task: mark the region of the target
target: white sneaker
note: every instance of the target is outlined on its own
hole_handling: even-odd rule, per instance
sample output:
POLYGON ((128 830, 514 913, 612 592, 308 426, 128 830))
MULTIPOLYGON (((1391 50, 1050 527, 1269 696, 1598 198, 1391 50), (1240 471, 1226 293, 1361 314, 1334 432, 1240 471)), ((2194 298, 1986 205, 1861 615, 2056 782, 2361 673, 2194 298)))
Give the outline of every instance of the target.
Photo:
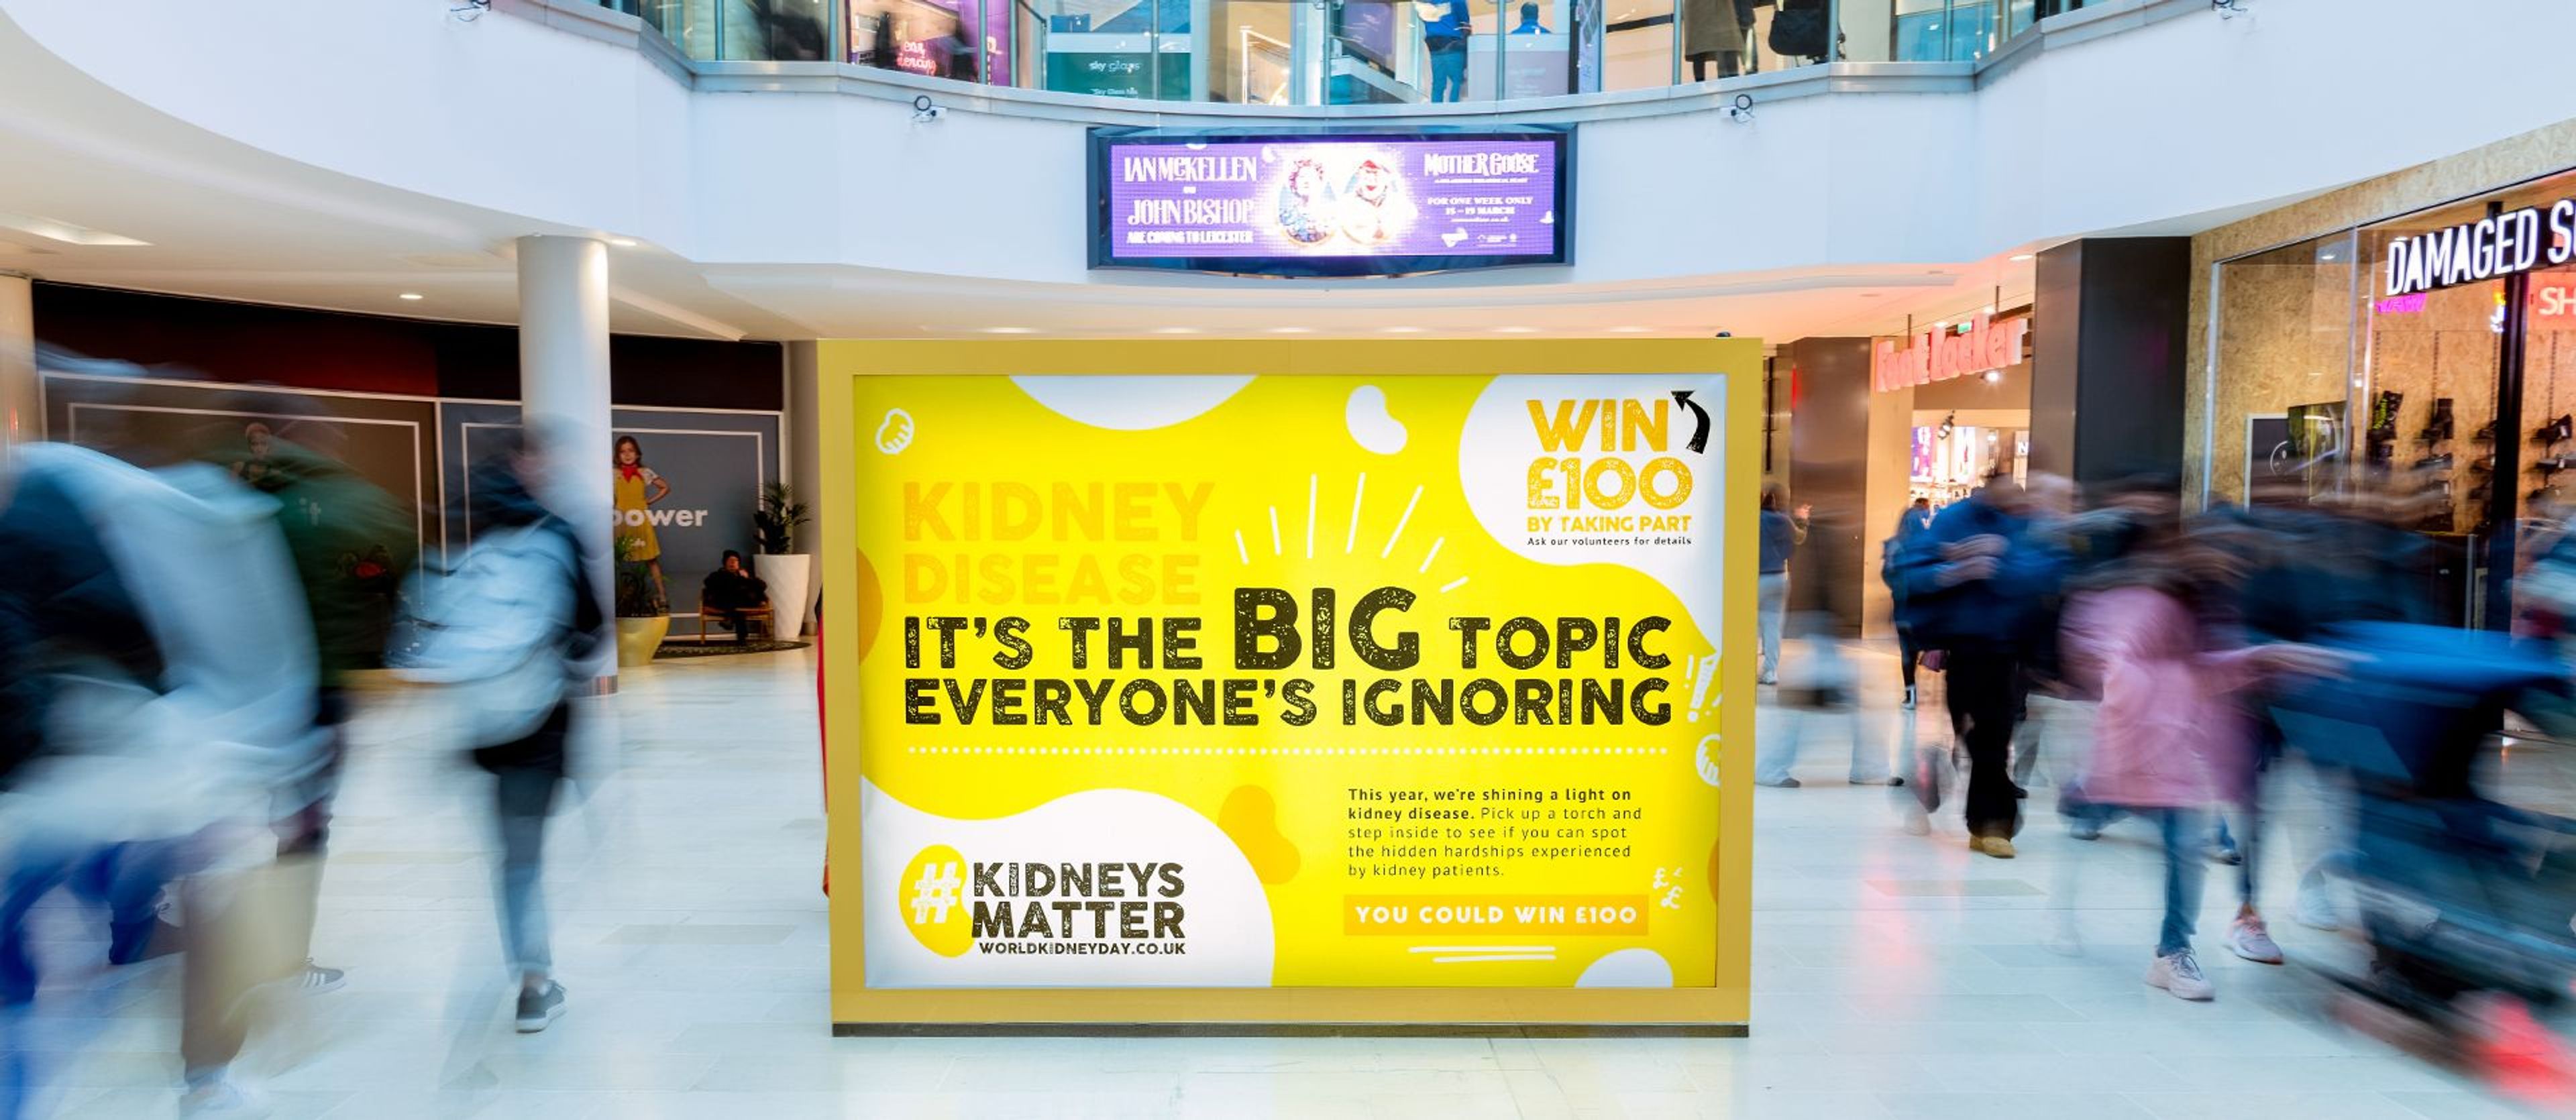
POLYGON ((2166 990, 2178 998, 2193 1001, 2207 1001, 2214 998, 2215 990, 2201 969, 2192 951, 2187 948, 2171 954, 2158 956, 2146 974, 2145 981, 2148 985, 2166 990))
POLYGON ((1917 706, 1917 691, 1915 686, 1907 686, 1904 690, 1904 694, 1901 706, 1906 710, 1914 710, 1917 706))
POLYGON ((262 1094, 228 1077, 218 1077, 186 1090, 180 1098, 179 1111, 181 1117, 232 1120, 249 1120, 270 1115, 272 1105, 262 1094))
POLYGON ((2285 963, 2281 948, 2269 936, 2262 918, 2250 916, 2239 916, 2232 924, 2227 939, 2228 946, 2234 954, 2246 960, 2264 964, 2279 965, 2285 963))
POLYGON ((2294 919, 2299 925, 2315 930, 2331 932, 2340 929, 2341 923, 2331 896, 2325 888, 2300 890, 2294 904, 2294 919))

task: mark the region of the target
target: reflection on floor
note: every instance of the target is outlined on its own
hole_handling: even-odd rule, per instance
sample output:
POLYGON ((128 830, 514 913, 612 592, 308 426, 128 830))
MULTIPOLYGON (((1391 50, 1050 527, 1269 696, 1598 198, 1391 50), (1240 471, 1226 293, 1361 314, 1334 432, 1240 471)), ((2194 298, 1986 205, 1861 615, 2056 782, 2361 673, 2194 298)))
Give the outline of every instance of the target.
MULTIPOLYGON (((2200 943, 2221 993, 2215 1004, 2185 1004, 2140 983, 2160 910, 2159 859, 2133 827, 2081 845, 2056 826, 2041 785, 2018 861, 1993 861, 1966 850, 1954 817, 1909 836, 1887 790, 1843 786, 1843 743, 1825 735, 1809 746, 1806 789, 1758 791, 1754 1036, 1748 1040, 1237 1039, 833 1039, 826 1033, 824 900, 817 885, 822 840, 809 651, 656 666, 628 674, 585 801, 552 830, 556 953, 571 1012, 542 1035, 512 1034, 484 863, 482 783, 400 695, 365 714, 335 841, 316 956, 350 970, 345 990, 308 999, 300 1022, 261 1042, 251 1057, 282 1117, 439 1117, 1225 1116, 1562 1117, 2199 1117, 2467 1118, 2516 1114, 2460 1082, 2324 1022, 2301 972, 2238 962, 2217 944, 2234 893, 2231 873, 2213 867, 2200 943), (2067 918, 2086 947, 2070 958, 2047 948, 2067 918), (2080 902, 2065 902, 2069 858, 2085 861, 2080 902)), ((59 1116, 122 1118, 169 1115, 174 1103, 177 971, 168 959, 99 976, 97 923, 58 903, 41 914, 52 971, 30 1057, 49 1063, 59 1116)), ((1863 654, 1875 735, 1896 732, 1893 660, 1863 654)), ((2517 758, 2530 786, 2566 795, 2568 758, 2517 758)), ((2269 892, 2282 912, 2300 818, 2291 813, 2269 892)), ((2274 929, 2294 958, 2327 940, 2282 920, 2274 929)))

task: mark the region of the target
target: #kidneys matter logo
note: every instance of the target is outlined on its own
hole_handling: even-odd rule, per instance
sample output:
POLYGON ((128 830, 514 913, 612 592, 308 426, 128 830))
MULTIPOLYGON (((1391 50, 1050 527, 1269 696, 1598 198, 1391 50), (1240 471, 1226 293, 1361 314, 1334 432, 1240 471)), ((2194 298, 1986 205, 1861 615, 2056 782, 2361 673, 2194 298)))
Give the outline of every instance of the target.
POLYGON ((898 905, 908 929, 928 950, 946 957, 962 957, 973 945, 972 921, 966 897, 966 860, 955 848, 943 844, 926 847, 912 859, 896 883, 898 905))

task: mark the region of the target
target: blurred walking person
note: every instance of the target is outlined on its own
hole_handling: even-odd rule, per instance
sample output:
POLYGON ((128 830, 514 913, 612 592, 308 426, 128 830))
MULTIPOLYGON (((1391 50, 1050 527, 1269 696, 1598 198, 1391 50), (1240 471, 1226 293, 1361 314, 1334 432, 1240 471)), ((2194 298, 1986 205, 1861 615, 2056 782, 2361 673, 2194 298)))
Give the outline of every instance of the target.
POLYGON ((1971 847, 1994 858, 2012 858, 2020 819, 2016 788, 2007 771, 2014 726, 2020 714, 2022 665, 2030 653, 2042 601, 2055 593, 2061 565, 2058 553, 2032 531, 2030 496, 2008 473, 1996 472, 1977 492, 1941 511, 1904 552, 1907 601, 1922 648, 1943 651, 1946 699, 1952 723, 1964 740, 1971 768, 1964 811, 1971 847))
POLYGON ((570 767, 571 687, 599 642, 603 620, 575 531, 534 497, 538 448, 522 443, 474 468, 470 489, 480 530, 461 567, 431 585, 416 585, 391 659, 408 679, 444 686, 448 714, 464 730, 473 763, 491 774, 498 859, 495 897, 503 945, 518 984, 514 1024, 522 1034, 541 1031, 565 1011, 566 991, 553 977, 550 931, 541 882, 545 825, 570 767))
POLYGON ((1789 591, 1789 565, 1798 545, 1806 539, 1811 507, 1800 505, 1793 514, 1786 509, 1786 491, 1776 484, 1766 488, 1761 499, 1758 576, 1760 665, 1757 680, 1760 685, 1776 685, 1789 591))
MULTIPOLYGON (((10 670, 24 704, 42 709, 20 715, 22 763, 11 773, 17 841, 5 915, 10 1003, 22 1007, 35 993, 19 930, 35 898, 78 870, 111 905, 111 960, 130 959, 151 927, 149 893, 176 876, 188 921, 180 1039, 186 1115, 239 1115, 259 1110, 257 1095, 230 1076, 258 1005, 249 991, 289 972, 283 939, 274 934, 273 841, 262 827, 279 792, 311 781, 323 764, 325 737, 315 725, 316 664, 307 612, 277 521, 277 502, 250 491, 219 466, 195 462, 150 472, 84 449, 42 444, 24 449, 0 532, 0 554, 12 557, 12 578, 0 593, 0 613, 21 661, 10 670)), ((128 451, 157 462, 152 448, 128 451)))
POLYGON ((2228 595, 2232 565, 2222 553, 2185 537, 2170 493, 2135 493, 2124 549, 2071 578, 2062 638, 2067 677, 2100 698, 2094 721, 2092 753, 2084 769, 2083 792, 2090 813, 2125 812, 2155 821, 2165 854, 2165 903, 2161 928, 2146 982, 2184 1000, 2209 1000, 2216 992, 2192 949, 2205 867, 2200 849, 2207 835, 2207 808, 2231 796, 2228 781, 2246 770, 2254 728, 2229 696, 2275 675, 2330 672, 2341 659, 2315 647, 2290 643, 2225 648, 2207 620, 2212 603, 2228 595))
POLYGON ((1917 677, 1921 651, 1907 603, 1907 582, 1904 576, 1904 556, 1914 537, 1931 529, 1933 514, 1929 500, 1918 497, 1900 516, 1895 532, 1882 546, 1881 578, 1891 592, 1891 621, 1898 639, 1901 681, 1903 689, 1901 708, 1912 712, 1917 706, 1917 677))
POLYGON ((322 764, 306 780, 281 791, 274 812, 280 877, 289 890, 286 932, 301 962, 284 980, 308 994, 335 990, 345 984, 345 970, 316 965, 309 957, 329 832, 331 802, 337 791, 346 751, 346 726, 351 714, 346 684, 349 673, 379 666, 383 654, 386 606, 378 588, 396 579, 417 551, 407 545, 397 563, 386 542, 413 540, 415 531, 389 494, 364 479, 339 458, 342 441, 337 425, 310 419, 286 422, 266 439, 262 455, 266 466, 252 486, 279 501, 284 538, 306 601, 319 674, 316 717, 327 743, 322 764), (367 556, 375 570, 362 574, 355 556, 367 556))

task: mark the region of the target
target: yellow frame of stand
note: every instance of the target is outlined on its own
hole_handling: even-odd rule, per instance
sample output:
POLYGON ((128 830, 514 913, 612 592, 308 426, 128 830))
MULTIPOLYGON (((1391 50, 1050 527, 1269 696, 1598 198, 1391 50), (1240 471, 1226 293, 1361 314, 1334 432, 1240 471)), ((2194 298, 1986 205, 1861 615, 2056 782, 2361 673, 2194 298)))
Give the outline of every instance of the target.
MULTIPOLYGON (((1141 1024, 1224 1033, 1351 1028, 1429 1033, 1506 1029, 1740 1034, 1749 1019, 1752 801, 1741 783, 1720 790, 1717 985, 1704 988, 1487 988, 1403 987, 884 989, 864 985, 860 828, 855 810, 828 815, 827 854, 835 875, 830 906, 831 1013, 843 1033, 977 1028, 1040 1031, 1082 1024, 1141 1024)), ((1726 571, 1722 649, 1749 652, 1755 645, 1757 510, 1761 476, 1761 344, 1755 340, 1420 340, 1376 341, 1232 339, 1228 340, 836 340, 819 343, 818 424, 823 478, 817 490, 822 587, 835 590, 857 585, 854 488, 838 482, 855 476, 868 423, 853 414, 853 379, 881 375, 1419 375, 1714 374, 1726 377, 1726 571)), ((832 807, 856 806, 860 757, 856 719, 828 719, 826 784, 832 807)), ((1750 774, 1753 766, 1753 705, 1729 702, 1722 713, 1722 774, 1750 774)), ((833 659, 825 645, 823 692, 828 712, 853 713, 859 703, 855 662, 833 659)), ((823 635, 858 633, 855 595, 825 594, 823 635)), ((1754 694, 1754 658, 1722 657, 1724 696, 1754 694)))

